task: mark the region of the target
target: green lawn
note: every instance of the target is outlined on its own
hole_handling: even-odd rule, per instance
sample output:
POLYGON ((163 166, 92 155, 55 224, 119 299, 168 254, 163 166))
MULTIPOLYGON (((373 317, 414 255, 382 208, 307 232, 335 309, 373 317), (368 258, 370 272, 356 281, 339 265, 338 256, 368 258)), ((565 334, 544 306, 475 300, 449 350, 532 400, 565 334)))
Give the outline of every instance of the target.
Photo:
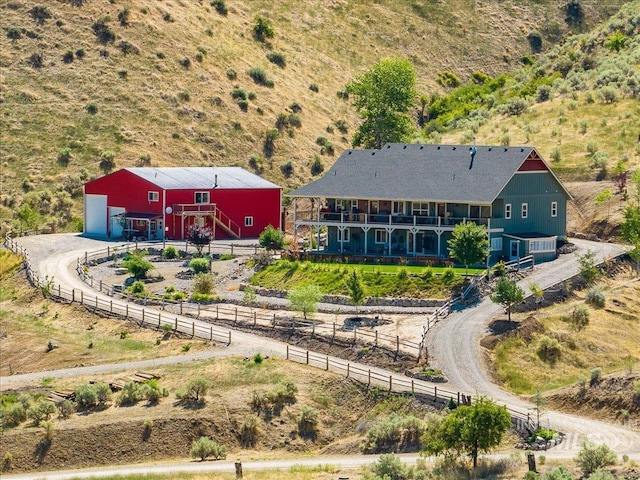
POLYGON ((280 260, 257 273, 250 280, 251 284, 266 288, 290 290, 305 285, 318 285, 324 294, 349 295, 344 279, 354 268, 360 273, 366 296, 374 297, 446 298, 465 284, 464 269, 417 266, 321 263, 305 261, 280 260))

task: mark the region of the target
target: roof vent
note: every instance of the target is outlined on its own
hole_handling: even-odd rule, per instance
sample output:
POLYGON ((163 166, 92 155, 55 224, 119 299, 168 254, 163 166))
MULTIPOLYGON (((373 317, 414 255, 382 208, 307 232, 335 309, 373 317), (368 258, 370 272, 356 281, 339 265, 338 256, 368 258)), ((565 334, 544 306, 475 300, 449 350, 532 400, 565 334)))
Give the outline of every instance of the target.
POLYGON ((439 144, 437 147, 437 150, 440 150, 441 148, 441 147, 439 144))
POLYGON ((522 149, 519 151, 524 152, 524 148, 520 148, 522 149))
POLYGON ((456 150, 456 147, 454 145, 453 150, 456 150))
POLYGON ((492 147, 490 147, 489 146, 488 151, 492 151, 492 147))
POLYGON ((351 155, 352 153, 352 151, 348 151, 348 155, 351 155))
POLYGON ((376 151, 372 152, 372 156, 374 156, 376 152, 374 152, 376 151))
POLYGON ((420 150, 423 150, 424 149, 424 145, 421 145, 420 148, 420 150))
POLYGON ((374 177, 377 177, 377 172, 374 172, 374 177))
POLYGON ((218 176, 216 173, 214 176, 214 183, 213 188, 217 188, 218 186, 218 176))
POLYGON ((390 144, 387 144, 387 147, 388 149, 392 147, 391 146, 390 144))
POLYGON ((505 147, 504 151, 507 152, 508 150, 509 149, 505 147))
POLYGON ((335 169, 334 171, 334 176, 338 175, 337 174, 337 172, 335 169))
POLYGON ((404 144, 403 149, 406 149, 407 147, 407 145, 405 145, 404 144))

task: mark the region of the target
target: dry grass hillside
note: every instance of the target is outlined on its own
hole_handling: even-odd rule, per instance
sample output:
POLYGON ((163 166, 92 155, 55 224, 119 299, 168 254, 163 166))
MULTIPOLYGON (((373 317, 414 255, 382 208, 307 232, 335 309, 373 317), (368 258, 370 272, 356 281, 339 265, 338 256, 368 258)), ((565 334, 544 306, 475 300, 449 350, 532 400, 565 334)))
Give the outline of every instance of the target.
MULTIPOLYGON (((571 31, 565 20, 565 7, 549 0, 485 2, 415 0, 343 1, 225 1, 226 14, 218 13, 214 2, 170 0, 155 2, 112 0, 108 2, 8 0, 0 5, 3 32, 0 42, 0 156, 2 175, 0 217, 7 223, 27 195, 39 195, 37 203, 55 211, 74 201, 74 216, 79 216, 81 185, 89 178, 100 175, 101 154, 105 169, 139 165, 238 165, 252 169, 289 189, 311 179, 310 166, 318 155, 326 169, 349 143, 358 119, 348 101, 337 96, 347 82, 384 57, 407 56, 417 68, 419 92, 429 94, 440 90, 435 81, 438 73, 447 70, 467 80, 476 69, 493 75, 513 68, 521 57, 532 52, 526 36, 532 31, 540 31, 547 47, 571 31), (266 132, 274 128, 278 114, 296 115, 290 125, 281 128, 271 157, 263 149, 266 132), (275 31, 274 38, 261 43, 251 34, 257 14, 267 19, 275 31), (251 67, 260 67, 274 86, 257 85, 247 74, 251 67), (231 96, 235 87, 245 89, 248 98, 244 106, 231 96), (316 138, 323 136, 334 146, 322 155, 316 138), (267 59, 267 53, 280 62, 280 67, 267 59), (291 162, 292 169, 281 168, 291 162)), ((615 0, 605 3, 583 0, 584 30, 597 24, 626 2, 615 0)))

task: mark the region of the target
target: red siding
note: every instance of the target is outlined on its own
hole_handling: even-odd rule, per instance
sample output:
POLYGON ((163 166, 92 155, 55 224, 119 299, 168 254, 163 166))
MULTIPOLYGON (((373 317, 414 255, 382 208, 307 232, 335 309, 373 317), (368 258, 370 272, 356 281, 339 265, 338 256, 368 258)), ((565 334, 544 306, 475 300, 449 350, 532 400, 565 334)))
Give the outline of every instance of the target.
MULTIPOLYGON (((194 204, 196 191, 209 191, 211 203, 215 203, 222 212, 241 228, 241 238, 257 238, 267 225, 281 228, 281 191, 278 187, 271 189, 252 189, 170 190, 166 191, 165 207, 172 207, 176 204, 194 204), (253 226, 245 226, 245 217, 253 217, 253 226)), ((125 170, 121 170, 85 184, 85 194, 96 194, 107 195, 107 207, 124 207, 127 212, 163 214, 163 193, 162 189, 125 170), (159 192, 159 202, 149 202, 148 196, 149 191, 159 192)), ((166 239, 182 239, 183 235, 181 231, 182 221, 180 215, 165 214, 166 239)), ((231 238, 221 227, 215 226, 216 238, 231 238)), ((185 229, 189 221, 193 221, 193 217, 185 217, 185 229)))
POLYGON ((519 167, 518 171, 522 172, 527 171, 548 171, 548 168, 542 160, 538 158, 529 158, 519 167))

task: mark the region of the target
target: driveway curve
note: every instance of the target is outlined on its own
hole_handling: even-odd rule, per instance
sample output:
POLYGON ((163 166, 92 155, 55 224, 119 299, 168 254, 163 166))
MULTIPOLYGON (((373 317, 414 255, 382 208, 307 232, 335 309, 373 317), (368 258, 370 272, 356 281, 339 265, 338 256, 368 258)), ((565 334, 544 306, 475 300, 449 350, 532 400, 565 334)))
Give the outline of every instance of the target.
MULTIPOLYGON (((482 394, 522 411, 532 408, 530 404, 493 384, 482 360, 479 348, 479 341, 486 329, 487 322, 500 312, 500 307, 485 299, 474 306, 454 313, 437 324, 429 334, 427 345, 435 364, 447 373, 452 388, 464 392, 482 394)), ((84 255, 85 251, 99 250, 105 247, 105 242, 70 234, 56 234, 40 236, 23 237, 16 240, 27 250, 32 264, 43 278, 47 276, 67 288, 79 289, 94 295, 101 295, 83 282, 75 272, 76 259, 84 255)), ((548 419, 553 427, 570 434, 569 441, 556 448, 560 450, 575 451, 579 450, 581 442, 587 440, 607 444, 620 453, 634 453, 640 451, 640 433, 624 427, 556 412, 548 412, 548 419)), ((596 252, 599 260, 610 258, 623 251, 623 246, 575 240, 579 248, 577 252, 562 256, 557 261, 537 266, 529 277, 521 282, 523 288, 533 280, 544 288, 575 275, 578 271, 577 256, 589 249, 596 252)), ((270 355, 285 356, 286 344, 270 339, 234 330, 233 346, 227 350, 226 354, 251 355, 258 351, 270 355)), ((388 375, 394 374, 383 370, 370 368, 388 375)), ((3 377, 3 383, 11 377, 3 377)), ((106 299, 112 298, 102 295, 106 299)))

